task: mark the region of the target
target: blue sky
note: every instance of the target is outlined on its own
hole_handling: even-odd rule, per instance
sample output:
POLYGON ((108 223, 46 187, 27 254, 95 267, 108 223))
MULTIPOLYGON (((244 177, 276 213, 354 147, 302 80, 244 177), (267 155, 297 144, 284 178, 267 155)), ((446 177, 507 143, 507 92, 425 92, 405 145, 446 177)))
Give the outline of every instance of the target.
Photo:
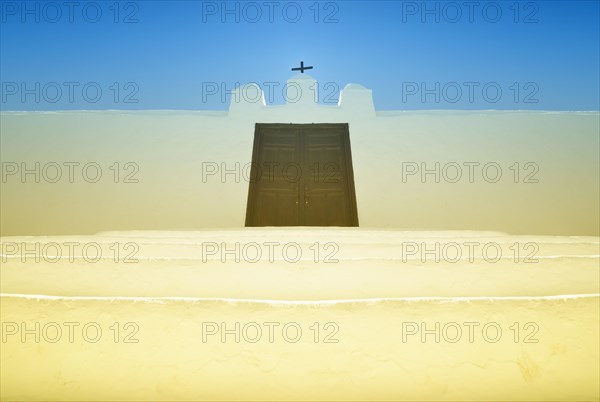
POLYGON ((372 89, 377 110, 416 109, 501 109, 598 110, 600 93, 599 29, 599 1, 477 1, 468 6, 466 2, 360 1, 258 1, 254 2, 144 1, 78 1, 67 7, 63 1, 1 1, 0 69, 2 85, 2 110, 128 109, 197 109, 226 110, 231 97, 226 92, 241 83, 258 82, 275 105, 283 102, 282 93, 287 80, 301 60, 315 68, 309 73, 319 81, 320 103, 336 103, 339 90, 352 81, 372 89))

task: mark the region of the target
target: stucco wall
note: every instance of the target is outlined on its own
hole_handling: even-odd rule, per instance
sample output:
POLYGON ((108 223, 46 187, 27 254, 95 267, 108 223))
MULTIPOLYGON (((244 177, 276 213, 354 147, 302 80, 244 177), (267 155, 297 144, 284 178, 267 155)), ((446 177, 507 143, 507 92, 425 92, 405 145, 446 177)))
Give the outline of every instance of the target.
POLYGON ((293 107, 272 112, 261 110, 253 115, 228 115, 224 112, 166 111, 124 111, 6 112, 1 113, 1 158, 2 162, 1 235, 84 234, 108 230, 156 229, 161 230, 243 226, 248 192, 247 168, 251 160, 255 122, 349 122, 360 226, 429 229, 493 230, 519 234, 599 235, 599 113, 593 112, 457 111, 401 112, 380 112, 376 115, 344 113, 342 108, 321 107, 315 115, 293 107), (409 167, 435 169, 435 162, 440 162, 440 183, 432 173, 423 178, 418 174, 402 177, 409 167), (214 166, 235 171, 222 178, 220 174, 206 175, 214 166), (23 162, 28 169, 38 170, 39 184, 33 172, 22 178, 23 162), (456 164, 462 168, 462 177, 454 184, 456 164), (55 184, 56 168, 52 161, 61 167, 62 175, 55 184), (129 179, 137 179, 139 183, 123 183, 128 175, 136 170, 129 179), (102 169, 102 176, 94 183, 97 165, 102 169), (526 175, 536 172, 528 179, 537 179, 539 183, 525 183, 526 175), (502 168, 502 174, 495 184, 496 166, 502 168), (470 183, 469 162, 476 163, 470 183), (69 179, 69 162, 77 162, 72 167, 72 184, 69 179), (86 163, 97 163, 89 166, 85 177, 82 168, 86 163), (491 163, 486 177, 481 169, 491 163), (515 169, 520 173, 515 184, 515 169))

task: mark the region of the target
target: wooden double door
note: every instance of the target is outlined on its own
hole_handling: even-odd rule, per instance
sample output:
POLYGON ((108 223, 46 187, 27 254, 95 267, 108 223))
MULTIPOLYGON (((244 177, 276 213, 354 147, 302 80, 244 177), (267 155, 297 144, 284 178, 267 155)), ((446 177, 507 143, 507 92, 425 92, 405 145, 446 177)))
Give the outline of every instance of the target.
POLYGON ((358 226, 358 219, 350 145, 348 124, 256 124, 246 215, 246 226, 358 226))

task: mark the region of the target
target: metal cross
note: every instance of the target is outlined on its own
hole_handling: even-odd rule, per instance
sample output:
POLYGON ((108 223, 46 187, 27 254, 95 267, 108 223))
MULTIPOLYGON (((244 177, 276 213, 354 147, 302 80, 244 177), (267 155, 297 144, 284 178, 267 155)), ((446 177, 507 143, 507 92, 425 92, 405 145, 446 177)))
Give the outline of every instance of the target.
POLYGON ((308 70, 313 69, 313 66, 311 66, 305 67, 303 61, 301 61, 300 66, 299 68, 292 68, 292 71, 301 71, 299 72, 304 73, 305 70, 308 70))

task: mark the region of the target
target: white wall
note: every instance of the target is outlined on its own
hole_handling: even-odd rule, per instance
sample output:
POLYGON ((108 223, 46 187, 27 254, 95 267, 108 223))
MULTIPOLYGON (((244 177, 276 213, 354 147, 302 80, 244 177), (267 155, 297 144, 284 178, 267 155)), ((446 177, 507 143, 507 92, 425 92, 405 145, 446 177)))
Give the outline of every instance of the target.
MULTIPOLYGON (((390 112, 371 117, 333 115, 329 122, 349 121, 360 225, 364 227, 391 227, 413 229, 474 229, 539 234, 598 235, 599 113, 494 111, 480 112, 390 112), (488 183, 477 169, 474 183, 468 183, 466 166, 463 179, 457 183, 435 183, 432 175, 424 184, 416 174, 402 181, 402 162, 426 162, 431 169, 436 163, 495 162, 503 168, 503 176, 498 183, 488 183), (509 167, 515 162, 535 162, 539 168, 537 184, 515 183, 509 167)), ((33 234, 80 234, 108 230, 143 229, 185 229, 244 226, 248 181, 230 174, 222 182, 218 174, 203 181, 203 167, 212 162, 234 170, 238 162, 240 177, 251 158, 255 121, 244 116, 231 117, 219 112, 104 111, 74 112, 4 112, 1 116, 1 153, 3 172, 1 203, 2 235, 33 234), (125 162, 134 162, 139 168, 137 184, 114 183, 110 165, 121 162, 121 174, 125 162), (40 184, 31 173, 22 184, 19 173, 8 176, 11 161, 32 168, 40 161, 40 184), (80 167, 89 162, 96 162, 103 168, 103 177, 96 183, 85 182, 80 167), (42 169, 49 161, 63 165, 63 177, 56 184, 45 181, 42 169), (68 182, 68 170, 63 162, 80 162, 75 169, 74 183, 68 182)), ((277 116, 267 120, 268 112, 257 122, 284 122, 277 116)), ((49 165, 46 176, 55 176, 49 165)), ((327 120, 326 112, 318 121, 327 120)))

